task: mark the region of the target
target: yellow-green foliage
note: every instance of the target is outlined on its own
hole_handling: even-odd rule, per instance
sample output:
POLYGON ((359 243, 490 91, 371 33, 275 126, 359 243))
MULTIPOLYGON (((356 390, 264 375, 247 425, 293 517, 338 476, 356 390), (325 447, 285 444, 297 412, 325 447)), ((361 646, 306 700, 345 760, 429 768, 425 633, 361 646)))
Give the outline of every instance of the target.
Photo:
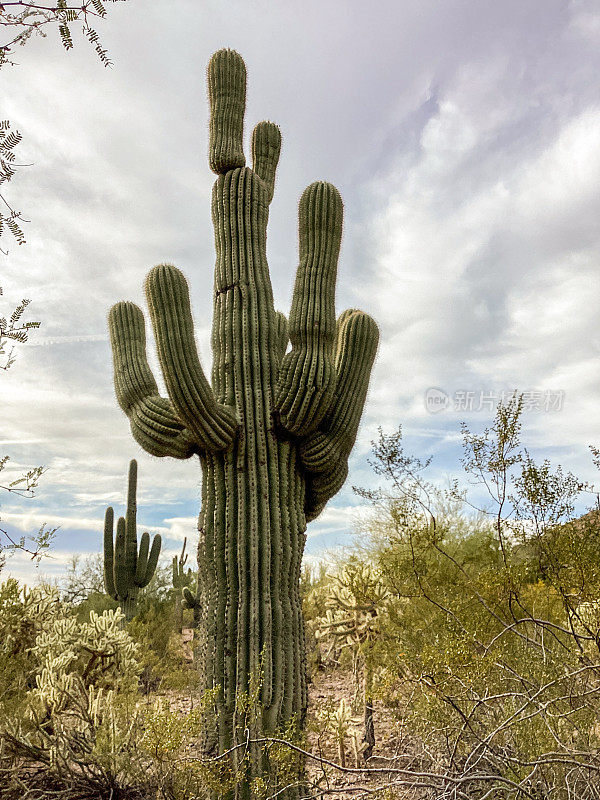
MULTIPOLYGON (((545 753, 563 752, 563 748, 582 753, 595 753, 600 743, 596 721, 600 712, 598 675, 599 671, 597 609, 592 602, 576 604, 574 614, 565 605, 560 586, 549 575, 550 567, 542 568, 533 547, 514 540, 504 541, 504 556, 492 524, 454 515, 449 520, 437 515, 435 530, 425 518, 413 517, 410 524, 387 530, 377 541, 375 553, 382 579, 396 597, 385 620, 379 662, 385 668, 380 692, 387 704, 395 706, 414 747, 437 754, 442 764, 452 757, 458 763, 479 747, 489 771, 516 780, 526 777, 530 764, 545 753), (490 750, 481 749, 480 741, 490 735, 490 750)), ((545 783, 558 799, 566 789, 566 772, 589 759, 582 755, 546 766, 545 783)), ((587 584, 584 559, 571 551, 571 561, 564 569, 572 575, 579 568, 580 581, 567 583, 570 595, 575 598, 587 584)), ((556 566, 559 548, 552 552, 552 539, 560 543, 565 532, 548 531, 543 545, 556 566)), ((599 535, 588 526, 587 537, 597 539, 599 535)), ((581 526, 582 551, 586 535, 581 526)))

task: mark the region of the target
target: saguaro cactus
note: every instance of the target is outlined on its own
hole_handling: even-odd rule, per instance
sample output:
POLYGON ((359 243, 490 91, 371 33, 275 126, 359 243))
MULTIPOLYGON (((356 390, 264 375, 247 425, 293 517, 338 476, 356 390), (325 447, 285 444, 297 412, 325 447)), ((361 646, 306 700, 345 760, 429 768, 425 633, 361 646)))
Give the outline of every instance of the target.
MULTIPOLYGON (((216 724, 206 743, 208 752, 222 752, 247 738, 237 699, 249 692, 252 676, 261 677, 259 719, 249 725, 252 738, 304 720, 307 701, 299 576, 307 522, 315 518, 346 480, 348 456, 355 440, 378 340, 377 326, 368 315, 352 309, 335 318, 335 283, 342 228, 342 201, 334 186, 320 181, 309 186, 301 196, 299 212, 300 257, 289 320, 275 310, 266 256, 266 230, 281 142, 278 126, 261 121, 252 132, 252 168, 246 167, 242 146, 246 83, 245 63, 235 51, 221 50, 212 57, 208 70, 210 109, 209 163, 217 177, 211 197, 217 256, 215 265, 212 387, 206 378, 197 355, 187 282, 179 269, 163 263, 150 271, 145 288, 157 349, 169 399, 160 396, 146 357, 143 311, 129 301, 112 307, 109 316, 117 400, 129 418, 134 439, 152 455, 185 458, 199 454, 203 475, 198 547, 201 657, 204 686, 216 690, 216 724)), ((253 776, 264 774, 265 761, 255 749, 251 759, 253 776)))
POLYGON ((193 575, 191 568, 185 569, 188 557, 185 552, 187 541, 187 537, 185 537, 183 543, 182 550, 179 556, 173 556, 172 563, 172 581, 173 587, 181 593, 181 590, 185 587, 190 585, 192 581, 193 575))
POLYGON ((187 607, 183 602, 182 591, 191 585, 193 578, 192 568, 185 569, 188 557, 185 552, 187 541, 187 536, 184 540, 180 557, 174 556, 172 560, 172 580, 174 591, 174 615, 176 628, 181 631, 183 624, 183 607, 187 607))
POLYGON ((136 503, 137 481, 137 461, 132 459, 129 466, 126 516, 118 519, 115 539, 113 544, 114 512, 112 507, 106 508, 104 528, 104 580, 106 593, 121 604, 121 608, 128 621, 134 616, 139 590, 148 585, 155 572, 161 548, 161 537, 157 533, 154 537, 150 548, 150 536, 146 531, 142 534, 139 553, 137 543, 137 507, 136 503))

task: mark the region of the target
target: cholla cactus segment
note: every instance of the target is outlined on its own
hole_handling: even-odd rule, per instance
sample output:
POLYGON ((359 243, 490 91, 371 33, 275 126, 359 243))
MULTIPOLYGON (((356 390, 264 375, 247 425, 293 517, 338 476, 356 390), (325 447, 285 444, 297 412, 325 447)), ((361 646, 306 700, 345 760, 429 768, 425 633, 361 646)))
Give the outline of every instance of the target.
MULTIPOLYGON (((131 303, 118 303, 109 314, 117 400, 128 416, 134 438, 149 454, 181 458, 199 454, 203 475, 198 554, 201 658, 205 691, 217 691, 215 730, 208 734, 207 750, 225 752, 247 736, 236 698, 248 695, 251 675, 262 675, 260 696, 263 712, 252 734, 273 732, 305 718, 307 699, 299 576, 307 522, 316 517, 346 480, 348 455, 356 437, 378 339, 376 324, 356 309, 335 318, 335 288, 342 229, 343 205, 338 191, 330 183, 314 182, 302 195, 299 211, 300 255, 289 321, 275 309, 266 255, 267 224, 281 145, 280 130, 271 122, 259 122, 252 136, 252 167, 247 167, 242 146, 247 74, 242 58, 232 50, 221 50, 212 57, 208 69, 210 116, 209 165, 217 176, 213 187, 212 210, 216 249, 212 340, 213 358, 212 381, 206 378, 197 352, 187 281, 176 267, 164 263, 151 270, 146 282, 146 296, 168 399, 160 398, 147 361, 143 316, 131 303)), ((252 758, 251 774, 258 779, 264 773, 258 759, 252 758)))
POLYGON ((346 768, 346 739, 348 735, 353 733, 353 726, 359 722, 352 716, 351 707, 343 697, 333 712, 329 708, 325 708, 318 712, 318 716, 331 732, 334 736, 338 750, 338 760, 341 767, 346 768))
POLYGON ((328 609, 327 614, 321 625, 321 636, 337 638, 343 645, 347 645, 357 652, 372 643, 378 636, 382 615, 387 611, 391 595, 383 583, 379 574, 368 562, 363 562, 353 559, 337 574, 333 576, 327 603, 328 609))
POLYGON ((139 551, 137 543, 137 506, 136 502, 137 482, 137 461, 131 460, 129 467, 126 517, 120 517, 117 523, 116 537, 113 544, 114 511, 111 507, 106 508, 104 528, 104 579, 106 593, 121 604, 127 621, 134 616, 139 590, 148 585, 155 572, 161 548, 161 535, 155 535, 150 546, 150 536, 146 531, 142 534, 139 551))

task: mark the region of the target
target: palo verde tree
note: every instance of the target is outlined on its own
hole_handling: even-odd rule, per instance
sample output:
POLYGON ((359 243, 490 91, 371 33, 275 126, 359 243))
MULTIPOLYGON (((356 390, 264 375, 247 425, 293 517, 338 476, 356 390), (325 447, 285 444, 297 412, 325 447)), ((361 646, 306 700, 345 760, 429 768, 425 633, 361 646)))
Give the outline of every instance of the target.
MULTIPOLYGON (((217 176, 211 200, 217 255, 215 265, 212 386, 204 375, 196 349, 187 280, 176 267, 163 263, 150 271, 144 287, 169 400, 160 396, 146 358, 145 327, 141 309, 129 301, 114 305, 109 314, 117 402, 129 417, 133 437, 150 455, 179 458, 199 456, 203 474, 199 538, 200 659, 204 687, 215 692, 214 728, 207 733, 206 750, 213 755, 234 748, 234 761, 248 751, 249 769, 237 792, 245 795, 253 782, 273 779, 273 765, 256 744, 241 748, 248 735, 254 741, 274 732, 303 724, 307 703, 304 639, 298 581, 307 525, 342 486, 348 473, 347 460, 356 436, 378 340, 378 330, 370 316, 352 309, 335 318, 335 284, 342 229, 342 201, 334 185, 318 181, 304 191, 299 206, 300 255, 289 321, 275 309, 266 256, 266 230, 281 142, 279 128, 271 122, 259 122, 252 134, 252 168, 246 167, 242 144, 247 70, 241 57, 232 50, 221 50, 212 57, 207 73, 211 109, 209 163, 217 176), (241 700, 257 683, 259 711, 248 720, 241 700)), ((282 793, 291 798, 301 791, 297 787, 282 793)))

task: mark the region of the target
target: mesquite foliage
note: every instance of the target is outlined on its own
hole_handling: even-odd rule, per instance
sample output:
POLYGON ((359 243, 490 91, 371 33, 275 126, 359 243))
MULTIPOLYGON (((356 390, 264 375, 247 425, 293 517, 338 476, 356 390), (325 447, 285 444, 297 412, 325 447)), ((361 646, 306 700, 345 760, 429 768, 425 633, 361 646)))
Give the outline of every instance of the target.
POLYGON ((150 536, 146 531, 142 534, 139 553, 137 543, 137 507, 136 503, 137 481, 137 460, 131 460, 129 467, 126 517, 120 517, 117 523, 116 536, 113 543, 114 513, 112 506, 106 509, 104 528, 104 580, 106 593, 119 603, 128 621, 134 616, 139 590, 148 585, 155 572, 161 548, 161 538, 159 534, 155 535, 150 547, 150 536))
POLYGON ((144 317, 141 309, 129 301, 116 304, 109 313, 117 401, 129 418, 133 437, 150 455, 182 458, 199 455, 203 476, 198 552, 201 662, 205 689, 216 691, 215 729, 207 735, 207 750, 214 753, 228 750, 246 736, 236 699, 249 694, 252 681, 260 680, 261 715, 249 725, 253 736, 303 722, 307 701, 303 628, 299 592, 299 576, 307 522, 315 518, 345 481, 378 342, 378 328, 369 316, 352 308, 335 318, 335 285, 342 230, 342 201, 334 185, 318 181, 304 191, 299 206, 300 257, 289 320, 275 309, 266 255, 266 231, 281 143, 278 126, 261 121, 252 132, 252 168, 247 167, 242 146, 246 85, 245 63, 236 52, 222 49, 212 57, 208 70, 210 109, 209 164, 217 176, 211 198, 217 256, 214 276, 213 365, 211 384, 206 378, 197 354, 187 281, 176 267, 163 263, 151 270, 144 286, 168 399, 161 397, 147 361, 144 317))

